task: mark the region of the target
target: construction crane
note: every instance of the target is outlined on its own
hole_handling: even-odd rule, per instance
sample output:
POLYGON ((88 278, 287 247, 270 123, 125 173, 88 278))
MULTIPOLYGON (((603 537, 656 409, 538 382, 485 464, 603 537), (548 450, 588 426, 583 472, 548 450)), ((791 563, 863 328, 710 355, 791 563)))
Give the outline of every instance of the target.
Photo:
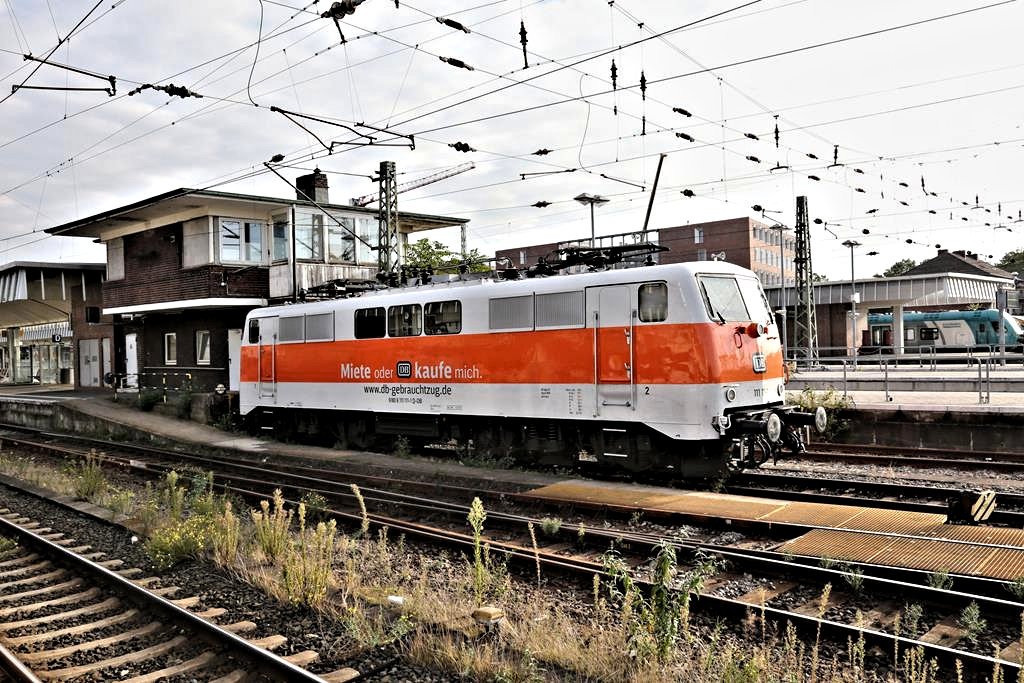
MULTIPOLYGON (((403 183, 397 185, 395 190, 396 194, 428 185, 435 182, 455 176, 475 168, 474 162, 468 162, 453 167, 442 170, 430 175, 403 183)), ((379 201, 379 193, 374 193, 351 199, 351 206, 364 207, 379 201)))

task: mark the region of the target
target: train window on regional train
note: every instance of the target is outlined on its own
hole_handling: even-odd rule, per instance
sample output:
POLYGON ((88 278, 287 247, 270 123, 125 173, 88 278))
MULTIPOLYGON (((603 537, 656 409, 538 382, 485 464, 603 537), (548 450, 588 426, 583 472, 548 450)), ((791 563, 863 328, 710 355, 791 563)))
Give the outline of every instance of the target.
POLYGON ((436 335, 457 334, 461 332, 462 313, 460 301, 454 300, 450 301, 432 302, 425 304, 423 313, 424 317, 424 332, 428 335, 436 335))
POLYGON ((660 283, 647 283, 640 285, 638 295, 638 315, 641 322, 660 322, 667 319, 667 284, 659 282, 660 283))
POLYGON ((386 330, 386 322, 385 309, 382 307, 356 309, 354 320, 354 335, 356 339, 381 338, 385 336, 386 330))
POLYGON ((938 340, 939 336, 938 329, 936 328, 921 328, 920 333, 920 341, 934 341, 938 340))
POLYGON ((749 321, 751 318, 744 303, 736 278, 725 276, 699 276, 699 281, 710 318, 719 322, 734 321, 749 321))
POLYGON ((248 343, 255 344, 259 342, 259 323, 258 319, 251 319, 249 323, 248 338, 248 343))
POLYGON ((388 310, 388 336, 393 337, 419 336, 422 329, 422 309, 420 304, 406 304, 408 305, 391 306, 388 310))

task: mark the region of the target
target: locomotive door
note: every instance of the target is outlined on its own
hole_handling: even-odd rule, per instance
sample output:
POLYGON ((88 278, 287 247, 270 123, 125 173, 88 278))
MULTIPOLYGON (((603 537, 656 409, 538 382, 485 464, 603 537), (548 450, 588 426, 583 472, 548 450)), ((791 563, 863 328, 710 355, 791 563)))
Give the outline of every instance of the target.
POLYGON ((629 408, 634 407, 634 364, 632 294, 633 288, 629 286, 608 286, 588 289, 588 308, 594 329, 595 362, 596 414, 608 414, 617 412, 608 408, 615 406, 629 408))
POLYGON ((258 394, 260 398, 276 399, 276 349, 278 318, 273 317, 254 319, 250 323, 258 323, 258 394))

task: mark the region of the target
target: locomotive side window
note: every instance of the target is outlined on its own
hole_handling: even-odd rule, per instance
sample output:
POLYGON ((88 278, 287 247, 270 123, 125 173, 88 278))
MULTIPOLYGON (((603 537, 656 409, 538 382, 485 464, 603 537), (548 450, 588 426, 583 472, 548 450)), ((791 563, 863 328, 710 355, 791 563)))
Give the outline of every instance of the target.
POLYGON ((585 323, 584 316, 584 294, 581 290, 548 294, 538 294, 535 298, 535 323, 537 328, 546 327, 583 327, 585 323))
POLYGON ((393 306, 388 308, 388 336, 396 337, 419 336, 422 330, 422 309, 420 304, 406 304, 408 305, 393 306))
POLYGON ((916 334, 915 332, 915 328, 905 328, 905 341, 915 341, 916 334))
POLYGON ((385 309, 382 307, 356 309, 354 320, 354 335, 356 339, 381 338, 385 336, 386 330, 385 309))
POLYGON ((258 319, 252 319, 249 321, 248 338, 248 343, 253 344, 258 343, 260 338, 259 329, 259 323, 258 319))
POLYGON ((666 320, 668 303, 667 296, 667 285, 663 283, 647 283, 640 285, 638 295, 638 315, 641 322, 660 322, 666 320))
POLYGON ((334 312, 310 315, 305 315, 305 337, 306 341, 334 341, 334 312))
POLYGON ((723 323, 727 321, 747 321, 751 319, 740 291, 736 278, 724 276, 699 276, 698 279, 708 312, 711 319, 723 323))
POLYGON ((304 330, 303 317, 301 316, 284 317, 280 317, 279 321, 278 336, 278 340, 285 343, 292 342, 300 342, 304 341, 304 330))
POLYGON ((534 312, 533 299, 532 295, 489 299, 489 329, 493 330, 512 329, 533 329, 534 323, 533 316, 534 312))
POLYGON ((424 332, 428 335, 434 335, 457 334, 461 332, 462 315, 461 302, 454 300, 428 303, 424 305, 424 332))

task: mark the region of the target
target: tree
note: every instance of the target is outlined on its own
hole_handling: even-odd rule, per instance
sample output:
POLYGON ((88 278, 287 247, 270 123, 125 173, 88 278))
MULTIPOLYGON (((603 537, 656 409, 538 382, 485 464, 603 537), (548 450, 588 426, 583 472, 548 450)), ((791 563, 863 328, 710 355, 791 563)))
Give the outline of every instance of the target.
POLYGON ((465 260, 459 253, 453 251, 441 242, 423 238, 407 245, 405 262, 411 266, 422 267, 430 267, 435 270, 446 269, 456 270, 458 265, 466 260, 471 262, 470 271, 475 272, 483 272, 491 269, 486 263, 475 263, 485 258, 474 248, 468 253, 465 260))
POLYGON ((1004 270, 1017 273, 1024 270, 1024 249, 1018 249, 1007 252, 996 265, 1000 268, 1004 270))
POLYGON ((902 259, 894 263, 881 274, 875 274, 875 278, 890 277, 894 277, 902 275, 913 268, 918 265, 916 261, 908 258, 909 259, 902 259))
POLYGON ((812 278, 812 282, 815 283, 827 282, 828 278, 821 274, 817 273, 813 273, 812 278))

